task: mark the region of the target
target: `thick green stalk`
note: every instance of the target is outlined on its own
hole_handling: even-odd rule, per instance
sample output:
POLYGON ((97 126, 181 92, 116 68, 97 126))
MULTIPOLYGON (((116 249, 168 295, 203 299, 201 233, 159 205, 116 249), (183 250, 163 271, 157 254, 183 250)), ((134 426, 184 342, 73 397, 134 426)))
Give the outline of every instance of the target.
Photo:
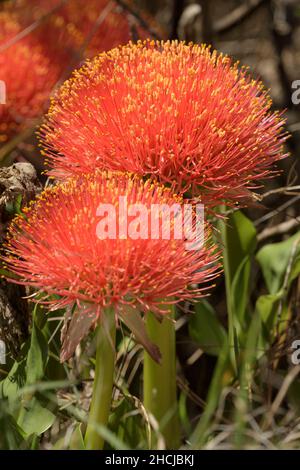
MULTIPOLYGON (((144 403, 146 410, 152 414, 156 419, 159 425, 159 430, 165 439, 166 447, 170 449, 177 449, 180 444, 179 426, 177 404, 176 381, 176 363, 175 328, 172 319, 174 316, 174 307, 172 307, 168 318, 164 318, 161 323, 151 313, 147 314, 146 321, 147 332, 151 340, 159 347, 161 354, 161 363, 157 364, 145 351, 144 358, 144 403)), ((152 440, 152 446, 155 447, 155 440, 152 440)))
POLYGON ((99 428, 107 426, 111 405, 113 386, 114 371, 115 365, 115 345, 116 329, 114 311, 108 309, 103 313, 101 322, 98 327, 97 338, 96 365, 92 399, 85 439, 85 445, 88 450, 99 450, 103 449, 104 443, 104 439, 99 433, 99 428), (99 427, 97 431, 97 426, 99 427))

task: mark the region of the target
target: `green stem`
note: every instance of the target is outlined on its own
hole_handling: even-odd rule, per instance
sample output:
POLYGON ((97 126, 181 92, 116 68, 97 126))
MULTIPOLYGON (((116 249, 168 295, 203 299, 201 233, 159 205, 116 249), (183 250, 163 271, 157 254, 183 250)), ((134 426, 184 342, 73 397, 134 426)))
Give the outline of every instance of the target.
POLYGON ((116 329, 114 311, 108 309, 103 313, 101 322, 98 327, 97 338, 96 365, 92 399, 85 439, 85 443, 86 449, 93 450, 102 450, 104 445, 104 440, 99 431, 101 427, 106 427, 107 425, 111 406, 115 360, 115 345, 116 329))
MULTIPOLYGON (((165 439, 166 447, 170 449, 177 449, 180 444, 180 440, 176 390, 176 363, 175 328, 172 319, 174 316, 174 307, 170 307, 171 316, 163 318, 161 324, 152 313, 147 314, 146 321, 147 332, 151 340, 159 347, 161 354, 161 363, 157 364, 145 351, 144 358, 144 403, 146 410, 152 414, 156 419, 159 425, 159 430, 165 439)), ((152 445, 154 448, 155 444, 153 439, 152 445)))

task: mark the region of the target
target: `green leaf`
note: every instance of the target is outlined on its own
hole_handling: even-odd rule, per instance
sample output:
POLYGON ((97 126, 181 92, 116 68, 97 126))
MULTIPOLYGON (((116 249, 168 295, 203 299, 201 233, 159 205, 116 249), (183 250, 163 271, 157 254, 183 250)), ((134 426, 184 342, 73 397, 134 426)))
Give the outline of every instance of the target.
POLYGON ((134 402, 126 397, 118 401, 109 419, 109 428, 121 442, 126 443, 126 445, 133 449, 144 447, 147 441, 146 430, 146 426, 144 418, 135 405, 134 402))
POLYGON ((3 399, 7 398, 7 409, 12 419, 16 419, 17 430, 21 430, 28 445, 34 441, 34 436, 38 436, 47 430, 53 423, 55 419, 55 415, 48 409, 48 403, 45 404, 35 396, 35 390, 29 391, 30 387, 34 387, 36 383, 43 379, 48 357, 48 348, 47 341, 43 333, 38 327, 36 323, 36 317, 34 317, 31 336, 28 342, 24 346, 23 353, 28 355, 20 363, 15 362, 8 375, 1 383, 0 392, 0 397, 3 399))
POLYGON ((26 384, 29 385, 39 381, 43 378, 45 369, 47 363, 48 357, 48 346, 47 341, 42 331, 38 327, 35 320, 33 322, 31 337, 30 347, 28 353, 26 364, 26 384))
POLYGON ((275 294, 279 292, 284 283, 285 277, 289 269, 290 274, 288 279, 287 286, 288 287, 293 279, 298 276, 300 269, 300 231, 287 240, 277 243, 269 244, 260 249, 256 257, 257 260, 262 270, 266 284, 270 294, 275 294))
POLYGON ((195 305, 195 313, 190 317, 189 324, 189 332, 191 337, 206 353, 217 356, 222 348, 226 337, 226 332, 218 319, 215 311, 208 301, 204 300, 195 305))
POLYGON ((255 311, 264 324, 267 330, 270 331, 275 326, 277 318, 276 314, 279 301, 282 297, 282 292, 275 294, 269 294, 260 296, 257 300, 255 308, 255 311))
POLYGON ((290 283, 299 276, 300 272, 300 250, 298 249, 293 260, 293 264, 292 265, 290 274, 289 279, 289 283, 290 283))
POLYGON ((234 439, 236 447, 238 448, 242 447, 246 438, 245 434, 248 418, 248 410, 250 406, 251 394, 254 372, 255 374, 255 364, 261 353, 258 347, 261 330, 261 319, 257 313, 253 316, 249 326, 244 344, 244 349, 241 357, 242 359, 239 372, 239 387, 235 401, 235 428, 234 439))
POLYGON ((30 436, 30 440, 29 438, 28 441, 30 445, 30 450, 39 450, 39 439, 37 435, 34 434, 30 436))
POLYGON ((230 367, 229 360, 230 355, 228 342, 226 340, 223 345, 222 349, 219 354, 218 359, 209 388, 205 408, 194 431, 189 439, 191 443, 192 449, 201 449, 203 446, 209 435, 209 428, 215 412, 220 402, 220 398, 225 385, 227 385, 230 367))
POLYGON ((235 211, 226 222, 220 222, 226 226, 224 227, 225 233, 225 247, 227 252, 228 264, 226 273, 229 277, 230 284, 232 284, 235 275, 238 270, 245 259, 247 257, 254 253, 256 246, 256 230, 252 222, 240 211, 235 211))
POLYGON ((235 317, 239 321, 234 323, 237 330, 239 325, 243 326, 245 322, 245 318, 249 301, 249 285, 251 266, 251 260, 250 256, 246 256, 241 262, 236 271, 234 275, 231 287, 230 294, 230 300, 235 317))
POLYGON ((82 429, 82 425, 81 423, 77 425, 76 426, 72 434, 72 435, 69 448, 71 449, 69 450, 85 450, 84 437, 83 439, 82 429))
POLYGON ((19 277, 15 274, 8 270, 3 268, 1 268, 0 271, 0 275, 8 279, 19 279, 19 277))
POLYGON ((7 398, 9 407, 11 412, 14 412, 16 408, 20 406, 19 394, 19 390, 24 386, 26 381, 25 366, 25 362, 24 360, 20 362, 15 362, 10 371, 5 379, 1 381, 0 386, 0 399, 7 398))
MULTIPOLYGON (((33 317, 36 325, 40 330, 44 330, 43 329, 47 323, 47 316, 45 308, 46 307, 39 303, 36 303, 33 310, 33 317)), ((57 312, 56 310, 56 314, 57 316, 57 312)), ((50 317, 49 313, 48 314, 50 317)))
POLYGON ((124 443, 121 439, 117 437, 118 436, 105 426, 99 424, 95 424, 94 426, 96 431, 99 435, 103 437, 109 447, 115 450, 130 450, 130 449, 127 444, 124 443))
POLYGON ((182 425, 184 432, 186 435, 190 435, 190 434, 192 430, 192 425, 188 409, 188 396, 186 392, 182 391, 181 391, 179 396, 178 405, 178 411, 181 425, 182 425))
POLYGON ((21 208, 22 202, 22 195, 20 194, 18 194, 15 200, 7 202, 5 208, 6 212, 11 215, 20 214, 18 215, 23 215, 21 208))
POLYGON ((3 409, 0 409, 0 429, 2 430, 0 434, 0 450, 19 450, 25 443, 25 435, 22 429, 18 425, 13 417, 5 412, 3 409))
POLYGON ((49 409, 41 403, 39 399, 35 396, 35 392, 25 391, 27 387, 33 386, 43 379, 48 357, 48 346, 47 341, 43 333, 37 325, 36 309, 34 312, 32 328, 26 362, 24 360, 22 364, 24 371, 25 378, 13 390, 11 385, 5 384, 4 390, 10 398, 14 399, 14 406, 19 408, 17 423, 23 430, 27 437, 34 435, 39 435, 46 431, 53 424, 55 417, 49 409))
POLYGON ((250 280, 251 262, 256 246, 257 241, 256 236, 256 230, 252 222, 240 211, 236 211, 225 221, 219 222, 223 248, 223 260, 226 290, 226 297, 228 318, 229 342, 230 357, 235 370, 237 372, 237 359, 242 341, 243 332, 247 327, 246 320, 247 307, 249 303, 249 288, 250 280))
POLYGON ((34 397, 27 403, 24 411, 22 422, 22 428, 27 435, 29 436, 33 434, 39 435, 43 433, 50 428, 53 424, 55 420, 55 415, 46 407, 42 405, 38 399, 34 397))

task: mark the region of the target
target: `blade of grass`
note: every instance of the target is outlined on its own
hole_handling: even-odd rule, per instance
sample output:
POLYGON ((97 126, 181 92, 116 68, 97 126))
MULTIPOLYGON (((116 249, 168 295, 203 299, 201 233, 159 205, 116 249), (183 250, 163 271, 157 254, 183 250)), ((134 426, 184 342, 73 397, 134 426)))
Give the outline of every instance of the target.
POLYGON ((225 340, 219 355, 212 380, 209 388, 206 407, 190 439, 192 449, 201 449, 207 440, 209 433, 209 429, 215 412, 218 406, 219 401, 224 385, 224 375, 230 363, 229 345, 227 340, 225 340))

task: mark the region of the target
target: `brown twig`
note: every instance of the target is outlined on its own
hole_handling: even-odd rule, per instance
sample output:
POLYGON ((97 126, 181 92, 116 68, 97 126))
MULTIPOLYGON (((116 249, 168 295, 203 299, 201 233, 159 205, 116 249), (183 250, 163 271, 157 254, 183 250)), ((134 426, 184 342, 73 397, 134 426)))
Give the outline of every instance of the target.
POLYGON ((257 235, 257 240, 260 242, 266 239, 276 235, 281 235, 289 232, 300 225, 300 219, 294 218, 295 219, 288 220, 279 224, 278 225, 267 228, 257 235))
POLYGON ((268 0, 248 0, 224 17, 214 23, 214 29, 213 27, 215 33, 223 33, 236 26, 246 19, 248 17, 260 6, 268 0))
POLYGON ((279 391, 274 400, 263 424, 262 429, 265 430, 271 425, 272 421, 278 410, 287 393, 289 388, 300 372, 300 365, 293 367, 285 378, 279 391))
POLYGON ((278 194, 291 194, 291 191, 300 191, 300 185, 295 185, 297 186, 289 186, 273 189, 261 195, 257 194, 255 195, 257 199, 257 200, 261 201, 266 198, 273 195, 278 194))
POLYGON ((289 207, 297 202, 300 198, 300 193, 292 198, 287 200, 284 204, 282 204, 278 207, 276 209, 272 210, 263 216, 253 222, 256 227, 262 223, 263 223, 285 210, 289 207))
POLYGON ((135 9, 128 5, 122 0, 115 0, 115 1, 123 10, 128 12, 130 14, 135 18, 136 18, 140 25, 141 26, 150 33, 151 36, 155 39, 160 40, 162 39, 156 31, 151 27, 149 25, 140 15, 135 9))

